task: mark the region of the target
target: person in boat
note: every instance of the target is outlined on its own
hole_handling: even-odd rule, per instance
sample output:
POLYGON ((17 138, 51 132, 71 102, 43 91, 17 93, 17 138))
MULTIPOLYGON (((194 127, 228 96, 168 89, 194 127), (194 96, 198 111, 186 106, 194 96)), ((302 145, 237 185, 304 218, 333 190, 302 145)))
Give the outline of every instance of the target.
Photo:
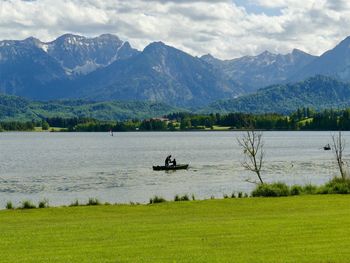
POLYGON ((176 159, 174 158, 172 162, 172 166, 176 166, 176 159))
POLYGON ((171 162, 171 155, 168 155, 165 160, 165 166, 168 167, 171 162))

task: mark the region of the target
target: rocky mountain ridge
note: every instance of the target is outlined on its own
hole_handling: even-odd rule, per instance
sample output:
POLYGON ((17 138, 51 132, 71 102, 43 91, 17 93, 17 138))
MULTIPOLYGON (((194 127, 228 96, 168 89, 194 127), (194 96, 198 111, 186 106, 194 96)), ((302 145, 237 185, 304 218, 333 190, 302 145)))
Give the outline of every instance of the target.
POLYGON ((154 42, 145 47, 143 51, 136 50, 126 41, 122 41, 116 35, 106 34, 93 38, 70 34, 66 34, 50 42, 43 42, 33 37, 22 40, 10 40, 0 41, 0 92, 30 98, 36 100, 80 99, 80 98, 97 101, 115 100, 124 101, 134 100, 162 102, 182 107, 193 108, 199 108, 219 100, 236 98, 254 92, 266 86, 279 84, 294 83, 318 75, 324 75, 345 82, 350 81, 350 37, 344 40, 333 49, 318 57, 310 55, 297 49, 288 54, 276 54, 266 51, 256 56, 250 56, 229 60, 220 60, 208 55, 200 57, 196 57, 161 42, 154 42))

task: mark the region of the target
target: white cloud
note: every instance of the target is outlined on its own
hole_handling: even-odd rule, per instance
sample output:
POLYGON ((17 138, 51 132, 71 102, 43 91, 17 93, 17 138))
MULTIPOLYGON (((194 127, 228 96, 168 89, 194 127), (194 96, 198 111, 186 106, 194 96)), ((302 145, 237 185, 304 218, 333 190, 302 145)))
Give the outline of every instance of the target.
POLYGON ((350 34, 350 3, 346 0, 251 0, 248 2, 262 9, 261 13, 250 13, 248 8, 236 5, 234 0, 200 0, 196 1, 184 0, 79 0, 35 0, 31 1, 15 0, 0 0, 0 38, 5 39, 22 39, 32 35, 47 42, 66 32, 94 36, 104 33, 114 33, 124 40, 129 40, 136 48, 141 49, 151 42, 160 40, 195 55, 210 53, 221 58, 231 58, 240 56, 257 54, 265 50, 276 52, 287 53, 295 47, 314 54, 320 54, 325 51, 350 34), (263 11, 269 8, 280 8, 278 15, 265 15, 263 11))

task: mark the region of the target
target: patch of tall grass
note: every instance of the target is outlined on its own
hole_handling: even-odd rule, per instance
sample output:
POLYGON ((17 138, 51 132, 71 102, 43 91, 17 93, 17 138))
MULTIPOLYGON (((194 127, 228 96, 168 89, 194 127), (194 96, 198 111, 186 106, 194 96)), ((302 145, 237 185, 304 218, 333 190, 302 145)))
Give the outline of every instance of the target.
POLYGON ((318 191, 318 187, 314 185, 310 184, 306 184, 308 185, 303 186, 302 191, 303 194, 316 194, 318 191))
POLYGON ((49 203, 47 199, 46 199, 39 201, 38 206, 38 208, 48 208, 49 207, 49 203))
POLYGON ((174 201, 190 201, 190 197, 186 194, 182 196, 176 195, 175 194, 174 201))
POLYGON ((157 196, 152 197, 154 198, 150 198, 149 204, 153 204, 166 202, 166 201, 163 197, 157 196))
POLYGON ((274 197, 289 196, 290 194, 290 190, 288 186, 286 184, 282 183, 274 183, 270 184, 259 184, 252 193, 252 196, 255 197, 263 196, 264 197, 274 197))
POLYGON ((27 200, 26 200, 22 202, 20 208, 23 209, 33 209, 37 207, 31 202, 32 201, 27 200))
POLYGON ((346 179, 336 177, 331 180, 325 184, 320 186, 316 186, 311 184, 308 184, 304 186, 297 185, 289 186, 284 183, 260 184, 253 190, 252 195, 254 197, 273 197, 290 196, 303 195, 326 194, 350 194, 350 178, 346 179))
POLYGON ((192 194, 192 201, 195 201, 196 199, 194 194, 192 194))
POLYGON ((319 187, 318 192, 320 194, 350 194, 350 178, 345 179, 341 178, 334 178, 331 180, 323 186, 319 187))
POLYGON ((290 195, 294 196, 296 195, 300 195, 303 191, 303 187, 299 185, 294 185, 290 187, 290 195))
POLYGON ((77 199, 68 206, 72 207, 79 206, 80 205, 78 200, 77 199))
POLYGON ((14 207, 11 201, 8 201, 6 204, 6 209, 10 209, 8 210, 13 209, 14 209, 14 207))
POLYGON ((94 206, 101 205, 100 201, 96 198, 89 198, 88 201, 89 202, 85 205, 90 206, 94 206))

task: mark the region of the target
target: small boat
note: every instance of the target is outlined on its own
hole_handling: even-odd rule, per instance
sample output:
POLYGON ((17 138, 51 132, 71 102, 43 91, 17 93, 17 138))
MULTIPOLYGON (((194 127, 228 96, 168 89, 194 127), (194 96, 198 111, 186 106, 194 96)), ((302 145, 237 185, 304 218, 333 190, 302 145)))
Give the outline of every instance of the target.
POLYGON ((331 150, 331 148, 329 144, 326 145, 322 148, 325 150, 331 150))
POLYGON ((188 169, 189 165, 190 164, 178 164, 175 166, 153 166, 153 170, 157 171, 166 170, 164 171, 171 170, 175 170, 188 169))

